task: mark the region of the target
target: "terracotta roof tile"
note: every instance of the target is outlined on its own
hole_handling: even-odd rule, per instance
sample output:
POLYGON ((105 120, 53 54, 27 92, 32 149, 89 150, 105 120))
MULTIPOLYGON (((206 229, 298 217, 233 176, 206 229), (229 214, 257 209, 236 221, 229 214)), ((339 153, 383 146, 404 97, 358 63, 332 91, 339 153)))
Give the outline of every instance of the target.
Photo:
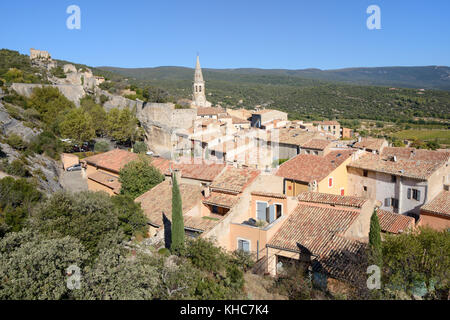
POLYGON ((302 148, 319 150, 323 150, 331 144, 332 144, 332 142, 328 140, 320 139, 313 139, 309 141, 302 145, 302 148))
POLYGON ((302 202, 306 202, 326 204, 333 205, 345 206, 349 207, 360 208, 367 202, 367 199, 358 197, 350 196, 344 196, 329 194, 314 192, 303 192, 298 195, 297 199, 302 202))
POLYGON ((211 107, 208 107, 204 108, 198 108, 197 110, 197 114, 198 116, 209 115, 217 115, 222 113, 226 113, 226 112, 223 108, 211 107))
MULTIPOLYGON (((163 226, 163 213, 171 221, 172 207, 172 187, 170 179, 166 179, 166 180, 153 188, 136 199, 135 201, 141 204, 144 213, 152 224, 159 226, 163 226)), ((182 206, 183 214, 185 214, 195 206, 200 203, 203 197, 202 191, 202 187, 196 185, 184 184, 180 184, 179 187, 182 200, 182 206)))
POLYGON ((324 156, 301 154, 282 164, 275 175, 290 179, 309 183, 315 180, 318 182, 326 177, 337 168, 352 155, 354 151, 350 150, 341 150, 337 151, 333 151, 324 156))
POLYGON ((111 189, 115 194, 120 194, 121 184, 119 181, 118 177, 111 175, 101 171, 97 171, 89 175, 88 174, 88 179, 89 179, 96 182, 101 184, 111 189))
POLYGON ((383 139, 371 138, 362 138, 361 142, 358 142, 353 145, 353 147, 360 149, 367 149, 381 151, 382 147, 382 145, 387 141, 383 139))
POLYGON ((397 159, 397 161, 389 160, 379 155, 368 154, 349 164, 348 167, 350 167, 379 172, 422 180, 426 180, 438 169, 444 164, 444 162, 436 161, 413 160, 397 159))
POLYGON ((210 196, 202 201, 205 204, 217 206, 230 209, 231 208, 236 204, 239 199, 239 197, 235 195, 226 194, 224 193, 212 192, 210 196))
POLYGON ((429 213, 450 217, 450 191, 444 190, 437 196, 431 201, 425 205, 421 207, 421 212, 429 213))
POLYGON ((228 192, 239 193, 243 191, 248 185, 254 181, 254 179, 261 173, 257 170, 247 169, 240 169, 232 167, 227 167, 227 169, 219 176, 215 179, 211 185, 211 190, 215 190, 228 192))
POLYGON ((285 199, 287 198, 286 195, 282 194, 274 193, 262 192, 258 191, 254 191, 250 193, 252 194, 250 195, 266 197, 272 198, 285 199))
POLYGON ((404 232, 414 227, 415 223, 415 219, 404 215, 398 214, 383 210, 379 209, 378 208, 377 213, 379 220, 380 226, 382 231, 396 234, 404 232))
POLYGON ((125 150, 115 149, 108 152, 88 157, 82 160, 88 164, 111 171, 117 173, 127 164, 130 162, 138 159, 138 155, 134 153, 129 152, 125 150))
POLYGON ((342 235, 355 221, 359 215, 359 211, 339 209, 328 207, 321 207, 303 204, 299 204, 295 210, 270 241, 267 246, 301 253, 310 252, 315 258, 315 262, 313 266, 315 270, 328 273, 337 278, 353 279, 357 277, 358 271, 355 267, 358 263, 360 257, 364 251, 364 244, 344 238, 342 235))
POLYGON ((405 160, 428 161, 433 161, 444 162, 449 160, 450 156, 450 152, 446 151, 437 151, 421 149, 410 148, 390 147, 386 147, 382 153, 382 158, 390 158, 395 156, 399 159, 405 160))

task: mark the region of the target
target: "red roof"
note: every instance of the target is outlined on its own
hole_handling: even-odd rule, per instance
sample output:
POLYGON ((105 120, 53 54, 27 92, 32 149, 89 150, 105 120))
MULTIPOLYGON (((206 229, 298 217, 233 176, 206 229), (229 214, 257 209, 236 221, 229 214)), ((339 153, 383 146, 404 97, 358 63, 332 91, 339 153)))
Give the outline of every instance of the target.
POLYGON ((309 183, 315 180, 318 182, 325 178, 351 156, 354 151, 350 150, 341 150, 337 151, 333 151, 324 156, 301 154, 282 164, 275 175, 297 181, 305 182, 309 183))
POLYGON ((87 164, 95 166, 95 167, 99 167, 106 170, 117 173, 128 163, 138 159, 138 155, 125 150, 115 149, 108 152, 96 155, 83 159, 87 164))
POLYGON ((431 201, 425 205, 421 208, 421 212, 435 214, 450 217, 450 191, 444 190, 437 196, 431 201))
POLYGON ((380 227, 382 231, 396 234, 404 232, 411 228, 415 226, 415 219, 404 215, 398 214, 383 210, 377 210, 377 215, 379 219, 380 227))

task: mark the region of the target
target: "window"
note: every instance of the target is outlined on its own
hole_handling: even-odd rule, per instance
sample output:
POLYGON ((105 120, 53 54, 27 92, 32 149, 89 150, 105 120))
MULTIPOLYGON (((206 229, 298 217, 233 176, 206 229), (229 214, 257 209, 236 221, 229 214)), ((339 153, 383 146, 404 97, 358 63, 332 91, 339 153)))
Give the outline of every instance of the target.
POLYGON ((202 86, 199 86, 199 92, 202 92, 202 86))
POLYGON ((329 178, 329 184, 328 184, 330 188, 333 187, 333 178, 329 178))
POLYGON ((364 177, 368 177, 368 172, 369 171, 365 170, 364 169, 363 174, 364 177))
POLYGON ((314 151, 314 154, 317 155, 319 154, 318 151, 314 151))
POLYGON ((341 196, 345 196, 345 189, 343 188, 341 188, 340 191, 341 196))
POLYGON ((250 241, 242 239, 238 239, 238 250, 246 252, 250 252, 250 241))
POLYGON ((398 209, 399 205, 399 200, 394 198, 391 198, 391 205, 394 209, 398 209))
POLYGON ((413 189, 413 199, 417 200, 415 201, 420 201, 420 191, 416 189, 413 189))
POLYGON ((407 198, 410 199, 412 198, 417 201, 420 201, 421 197, 421 193, 420 190, 408 188, 407 193, 407 198))
POLYGON ((282 205, 280 204, 275 204, 276 219, 280 218, 282 215, 282 205))
POLYGON ((391 176, 391 181, 392 183, 396 183, 397 179, 398 178, 394 175, 391 176))
POLYGON ((218 207, 216 206, 212 206, 212 213, 218 214, 218 207))
POLYGON ((386 207, 390 207, 391 205, 391 198, 385 198, 384 205, 386 207))
POLYGON ((367 192, 368 190, 367 186, 364 186, 363 188, 364 192, 367 192))

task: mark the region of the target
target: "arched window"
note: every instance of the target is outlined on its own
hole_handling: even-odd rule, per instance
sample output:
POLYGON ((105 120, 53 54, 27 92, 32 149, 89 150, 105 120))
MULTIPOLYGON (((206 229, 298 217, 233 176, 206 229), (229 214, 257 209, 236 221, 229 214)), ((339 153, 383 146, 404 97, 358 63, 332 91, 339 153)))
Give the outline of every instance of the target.
POLYGON ((199 92, 202 92, 202 86, 199 86, 199 92))

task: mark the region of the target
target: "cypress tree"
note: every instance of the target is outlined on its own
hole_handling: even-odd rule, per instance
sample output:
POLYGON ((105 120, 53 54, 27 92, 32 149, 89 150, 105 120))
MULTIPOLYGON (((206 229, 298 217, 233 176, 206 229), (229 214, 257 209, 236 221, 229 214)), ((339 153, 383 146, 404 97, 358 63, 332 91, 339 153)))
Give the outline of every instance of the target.
POLYGON ((185 239, 184 226, 182 207, 182 201, 181 196, 175 174, 172 174, 172 215, 171 238, 171 251, 175 253, 179 253, 183 252, 185 239))
POLYGON ((369 237, 369 260, 370 264, 376 265, 381 268, 382 266, 382 253, 381 234, 381 230, 377 213, 374 211, 371 217, 369 237))

